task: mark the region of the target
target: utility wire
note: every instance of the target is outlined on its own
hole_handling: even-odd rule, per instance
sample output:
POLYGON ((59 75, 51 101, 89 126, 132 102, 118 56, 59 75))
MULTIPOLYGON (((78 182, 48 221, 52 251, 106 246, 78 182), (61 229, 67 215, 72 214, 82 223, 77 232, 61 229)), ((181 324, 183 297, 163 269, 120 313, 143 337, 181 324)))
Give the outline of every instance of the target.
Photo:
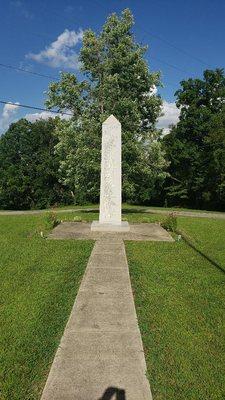
POLYGON ((14 103, 13 102, 9 102, 1 100, 0 99, 0 103, 6 105, 12 105, 25 108, 37 110, 42 111, 44 111, 57 114, 64 115, 72 116, 74 114, 70 113, 63 112, 51 110, 39 107, 27 105, 14 103))
MULTIPOLYGON (((0 67, 2 67, 30 74, 32 75, 41 77, 49 79, 58 80, 59 78, 53 76, 42 74, 35 72, 29 71, 25 69, 6 64, 0 63, 0 67)), ((151 55, 151 58, 154 59, 160 63, 164 64, 168 66, 184 73, 188 73, 190 72, 186 71, 175 65, 167 62, 163 60, 158 58, 151 55)), ((47 35, 49 34, 37 33, 31 32, 33 35, 41 37, 52 38, 53 41, 53 36, 47 35)), ((96 1, 94 2, 100 6, 102 5, 96 1)), ((71 49, 71 47, 66 45, 65 47, 66 47, 69 49, 71 49)), ((144 30, 144 31, 148 33, 148 31, 144 30)), ((171 45, 175 48, 177 47, 175 46, 171 45)), ((156 35, 155 36, 158 38, 156 35)))
MULTIPOLYGON (((197 57, 194 56, 163 38, 147 30, 140 25, 136 23, 135 24, 141 31, 141 29, 147 34, 159 40, 178 51, 181 52, 186 55, 207 66, 209 66, 206 62, 197 57)), ((0 67, 2 67, 14 70, 19 71, 41 77, 56 80, 59 78, 51 76, 34 72, 21 68, 10 65, 5 65, 7 64, 0 63, 0 67)), ((155 57, 151 55, 151 58, 154 59, 160 63, 164 64, 181 72, 189 74, 189 72, 184 70, 178 66, 167 62, 159 58, 155 57)), ((51 36, 47 34, 43 34, 31 32, 31 34, 38 36, 46 37, 50 38, 51 36)), ((108 13, 108 9, 102 4, 97 0, 91 0, 93 1, 99 6, 105 9, 108 13)), ((59 17, 64 19, 61 14, 59 15, 54 9, 54 14, 59 17)), ((72 18, 74 22, 74 18, 71 16, 67 16, 67 18, 72 18)), ((72 49, 68 46, 65 46, 70 49, 72 49)))
MULTIPOLYGON (((6 68, 17 71, 30 74, 32 75, 41 77, 49 79, 57 80, 60 79, 54 76, 48 75, 47 75, 31 71, 29 71, 23 68, 10 65, 6 64, 0 63, 0 67, 6 68)), ((184 73, 188 73, 188 71, 186 71, 175 65, 153 56, 150 57, 154 59, 159 62, 168 66, 184 73)), ((41 37, 52 38, 53 41, 53 36, 47 35, 49 34, 37 33, 31 32, 31 34, 41 37)), ((155 36, 154 35, 143 29, 145 32, 153 36, 155 36)), ((95 0, 95 1, 97 5, 102 6, 100 3, 95 0)), ((168 42, 170 45, 177 49, 179 49, 174 46, 168 42)), ((155 35, 156 38, 161 39, 156 35, 155 35)), ((167 85, 173 86, 175 85, 170 85, 169 82, 167 85)), ((70 50, 70 46, 65 46, 68 47, 70 50)), ((44 109, 43 109, 43 111, 48 111, 44 109)), ((53 12, 56 14, 58 13, 53 12)), ((162 41, 164 40, 163 38, 162 41)))
POLYGON ((175 65, 167 62, 161 59, 154 56, 151 56, 151 58, 156 60, 157 61, 161 63, 163 63, 168 66, 177 70, 186 74, 186 73, 189 74, 189 72, 188 71, 181 69, 183 68, 178 67, 175 65))
MULTIPOLYGON (((135 26, 139 27, 140 31, 142 29, 145 33, 160 40, 165 42, 169 45, 177 50, 182 52, 190 57, 194 58, 198 61, 203 63, 203 64, 207 65, 206 63, 186 52, 169 42, 158 36, 154 34, 151 34, 150 32, 143 28, 139 24, 135 23, 135 26)), ((161 59, 155 57, 151 55, 151 58, 154 59, 159 62, 177 70, 181 71, 181 72, 189 74, 189 72, 184 70, 178 66, 175 65, 167 62, 161 59)), ((45 33, 31 32, 33 35, 41 37, 45 37, 47 38, 56 41, 53 38, 53 36, 45 33)), ((70 19, 74 22, 74 18, 68 14, 67 18, 63 17, 62 14, 57 13, 54 9, 53 13, 61 19, 65 20, 70 19)), ((93 1, 100 7, 105 9, 108 13, 108 11, 105 6, 101 4, 98 0, 91 0, 93 1)), ((66 48, 71 49, 71 47, 66 45, 65 46, 66 48)), ((76 17, 76 22, 80 22, 77 19, 76 17)))
MULTIPOLYGON (((30 74, 41 77, 49 79, 58 80, 59 78, 48 75, 42 74, 35 72, 29 71, 25 69, 6 64, 0 63, 0 67, 7 68, 12 70, 19 71, 30 74)), ((174 68, 182 72, 187 73, 187 71, 185 71, 174 65, 168 63, 162 60, 152 56, 152 59, 154 59, 167 65, 170 67, 174 68)), ((172 83, 171 86, 173 86, 172 83)))
MULTIPOLYGON (((184 54, 189 57, 190 57, 204 65, 208 67, 210 67, 210 65, 203 60, 198 57, 197 57, 177 46, 165 39, 158 35, 147 30, 141 25, 140 24, 135 22, 135 25, 138 29, 143 31, 148 35, 155 38, 155 39, 159 40, 165 44, 173 48, 177 51, 184 54)), ((109 10, 102 4, 97 0, 89 0, 89 2, 93 2, 93 1, 99 6, 105 9, 105 11, 109 12, 109 10)), ((162 59, 160 62, 164 63, 164 61, 162 59)), ((177 69, 179 68, 178 66, 177 69)))
MULTIPOLYGON (((184 73, 188 73, 189 75, 189 72, 184 70, 177 66, 173 64, 167 62, 163 60, 158 58, 151 55, 151 58, 156 60, 157 61, 170 67, 180 71, 184 73)), ((32 34, 38 36, 43 37, 50 38, 50 35, 45 34, 33 33, 32 31, 32 34)), ((66 45, 65 46, 66 48, 71 49, 71 47, 66 45)), ((52 36, 51 38, 53 38, 52 36)))
POLYGON ((173 48, 177 51, 184 54, 185 55, 191 58, 208 67, 210 67, 210 65, 198 57, 195 56, 186 51, 179 47, 173 44, 160 36, 159 36, 154 33, 152 33, 139 25, 140 24, 136 24, 137 27, 141 27, 138 29, 141 29, 147 34, 153 37, 158 40, 159 40, 165 44, 173 48))
POLYGON ((0 63, 0 67, 8 68, 9 69, 18 71, 30 74, 41 77, 49 79, 58 80, 58 79, 59 78, 55 77, 48 75, 42 74, 35 72, 29 71, 25 69, 18 67, 6 64, 0 63))

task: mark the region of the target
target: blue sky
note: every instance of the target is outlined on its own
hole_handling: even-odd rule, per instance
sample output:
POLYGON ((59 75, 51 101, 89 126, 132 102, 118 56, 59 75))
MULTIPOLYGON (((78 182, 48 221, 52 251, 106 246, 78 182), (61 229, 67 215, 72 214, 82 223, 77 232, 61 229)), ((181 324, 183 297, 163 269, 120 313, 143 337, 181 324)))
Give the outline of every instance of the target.
MULTIPOLYGON (((174 93, 178 87, 181 80, 190 77, 201 77, 204 69, 209 68, 224 67, 225 61, 224 41, 225 35, 225 0, 188 0, 184 1, 178 0, 122 0, 118 1, 112 0, 54 0, 42 1, 20 0, 0 0, 0 28, 1 46, 0 63, 8 64, 42 74, 58 77, 60 70, 74 71, 79 74, 74 68, 77 64, 76 55, 81 44, 83 30, 90 28, 98 32, 110 12, 119 12, 128 6, 135 16, 135 24, 134 31, 137 41, 149 46, 146 57, 152 71, 160 70, 165 88, 159 90, 164 102, 165 115, 160 122, 160 126, 167 127, 170 122, 175 122, 178 114, 174 104, 174 93), (53 41, 57 43, 52 46, 53 41)), ((37 106, 44 107, 45 92, 51 79, 35 76, 0 67, 0 100, 15 102, 37 106)), ((36 113, 35 111, 0 105, 0 133, 6 129, 9 123, 23 116, 36 113)))

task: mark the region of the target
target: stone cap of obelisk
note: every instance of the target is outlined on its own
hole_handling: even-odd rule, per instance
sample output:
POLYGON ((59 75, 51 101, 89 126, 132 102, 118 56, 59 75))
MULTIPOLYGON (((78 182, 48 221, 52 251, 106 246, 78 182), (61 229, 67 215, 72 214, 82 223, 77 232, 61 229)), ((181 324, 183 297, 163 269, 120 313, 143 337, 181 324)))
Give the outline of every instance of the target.
POLYGON ((121 124, 113 114, 111 114, 103 123, 103 125, 118 125, 120 126, 121 124))

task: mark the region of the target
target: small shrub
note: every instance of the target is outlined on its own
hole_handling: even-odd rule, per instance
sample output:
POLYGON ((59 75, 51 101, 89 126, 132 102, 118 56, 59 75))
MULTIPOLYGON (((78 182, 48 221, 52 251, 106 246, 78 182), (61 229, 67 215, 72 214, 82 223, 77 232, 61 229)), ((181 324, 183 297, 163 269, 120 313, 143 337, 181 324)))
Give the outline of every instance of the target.
POLYGON ((175 213, 170 213, 162 224, 162 227, 167 230, 171 232, 176 232, 177 228, 177 217, 175 213))
POLYGON ((76 222, 82 222, 82 218, 79 216, 74 216, 73 221, 76 222))
POLYGON ((60 222, 57 218, 57 216, 55 212, 50 212, 45 215, 45 225, 46 229, 52 229, 57 226, 60 222))
POLYGON ((149 223, 149 218, 147 217, 143 217, 141 221, 143 223, 149 223))

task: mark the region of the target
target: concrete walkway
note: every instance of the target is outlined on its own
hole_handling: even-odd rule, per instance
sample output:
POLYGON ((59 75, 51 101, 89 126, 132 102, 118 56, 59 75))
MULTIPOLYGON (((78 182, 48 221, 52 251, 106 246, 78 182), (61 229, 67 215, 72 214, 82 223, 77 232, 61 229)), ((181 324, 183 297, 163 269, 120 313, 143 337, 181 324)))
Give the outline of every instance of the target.
POLYGON ((148 381, 145 374, 146 367, 141 337, 137 321, 124 245, 123 240, 116 238, 106 237, 96 241, 71 314, 51 368, 50 373, 41 400, 108 400, 112 399, 123 400, 151 400, 152 398, 148 381))

